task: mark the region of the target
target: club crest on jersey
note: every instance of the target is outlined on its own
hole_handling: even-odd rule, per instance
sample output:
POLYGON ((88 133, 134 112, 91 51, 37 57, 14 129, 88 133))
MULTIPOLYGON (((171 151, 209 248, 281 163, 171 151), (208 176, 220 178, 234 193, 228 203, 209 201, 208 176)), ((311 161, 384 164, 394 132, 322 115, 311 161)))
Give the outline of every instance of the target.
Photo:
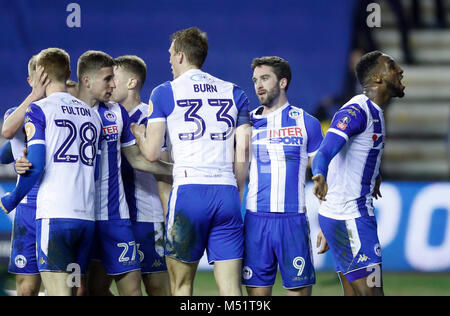
POLYGON ((14 261, 15 265, 19 268, 24 268, 27 264, 27 260, 23 255, 19 255, 15 257, 14 261))
POLYGON ((111 122, 115 122, 116 120, 116 116, 113 112, 109 111, 105 111, 104 113, 104 117, 109 121, 111 122))
POLYGON ((341 118, 337 125, 337 129, 338 128, 342 130, 345 130, 350 122, 351 120, 349 116, 343 116, 345 117, 341 118))
POLYGON ((295 110, 296 109, 291 109, 288 114, 290 118, 295 119, 297 119, 298 118, 300 114, 299 111, 295 110))
POLYGON ((35 125, 31 122, 27 122, 25 125, 25 131, 27 139, 28 140, 30 140, 35 134, 36 130, 35 125))

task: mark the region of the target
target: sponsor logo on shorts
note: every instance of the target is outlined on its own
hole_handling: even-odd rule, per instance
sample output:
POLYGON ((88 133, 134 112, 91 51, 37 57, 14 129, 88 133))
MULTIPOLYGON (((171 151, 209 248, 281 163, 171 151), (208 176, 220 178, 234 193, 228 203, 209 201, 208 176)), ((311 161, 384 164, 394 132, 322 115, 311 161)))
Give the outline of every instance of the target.
POLYGON ((374 247, 374 251, 377 256, 380 257, 381 257, 382 253, 381 252, 381 247, 379 243, 377 243, 374 247))
POLYGON ((244 266, 243 269, 243 278, 246 280, 248 280, 252 278, 253 272, 251 268, 247 266, 244 266))
POLYGON ((358 263, 363 262, 367 262, 365 261, 370 260, 370 258, 364 254, 360 254, 357 262, 358 263))
POLYGON ((23 268, 27 265, 27 261, 25 256, 21 255, 17 255, 14 260, 15 264, 18 268, 23 268))

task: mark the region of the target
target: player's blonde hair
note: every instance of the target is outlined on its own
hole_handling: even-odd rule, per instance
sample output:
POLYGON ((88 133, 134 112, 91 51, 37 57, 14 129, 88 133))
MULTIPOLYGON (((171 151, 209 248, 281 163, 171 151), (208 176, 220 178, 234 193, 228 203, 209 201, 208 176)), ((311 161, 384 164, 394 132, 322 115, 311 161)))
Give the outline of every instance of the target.
POLYGON ((115 61, 115 66, 123 68, 126 71, 136 76, 137 76, 138 82, 137 86, 140 91, 145 82, 146 78, 146 73, 147 69, 146 64, 143 59, 135 55, 126 55, 115 58, 114 63, 115 61))
POLYGON ((173 44, 175 53, 182 52, 184 53, 189 63, 199 68, 201 68, 207 56, 208 50, 208 42, 206 33, 195 27, 190 28, 181 30, 176 32, 171 35, 171 41, 173 44))
POLYGON ((29 60, 28 65, 28 76, 31 78, 36 70, 36 59, 37 55, 33 55, 29 60))
POLYGON ((98 72, 101 68, 108 67, 112 67, 115 65, 114 60, 111 56, 106 53, 101 51, 89 50, 84 53, 79 57, 77 65, 77 76, 80 83, 83 76, 89 75, 93 72, 98 72))
POLYGON ((70 57, 68 53, 64 50, 59 48, 48 48, 41 51, 36 58, 36 67, 41 65, 44 69, 44 72, 47 73, 49 79, 54 82, 60 82, 65 83, 70 75, 70 57))

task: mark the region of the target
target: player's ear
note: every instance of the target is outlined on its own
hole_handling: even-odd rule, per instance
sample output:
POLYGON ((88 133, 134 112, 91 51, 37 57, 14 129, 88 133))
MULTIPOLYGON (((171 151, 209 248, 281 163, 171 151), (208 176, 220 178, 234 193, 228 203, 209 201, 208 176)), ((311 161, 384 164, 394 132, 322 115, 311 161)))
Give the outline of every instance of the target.
POLYGON ((138 80, 135 78, 129 78, 127 83, 127 87, 130 91, 130 89, 134 89, 137 85, 138 80))
POLYGON ((31 77, 28 76, 27 79, 27 81, 30 86, 31 88, 32 86, 32 81, 31 77))
POLYGON ((83 76, 81 79, 81 81, 85 87, 86 86, 88 88, 90 88, 90 77, 86 75, 87 76, 83 76))
POLYGON ((285 89, 287 85, 287 80, 286 78, 282 78, 279 82, 279 86, 281 89, 285 89))

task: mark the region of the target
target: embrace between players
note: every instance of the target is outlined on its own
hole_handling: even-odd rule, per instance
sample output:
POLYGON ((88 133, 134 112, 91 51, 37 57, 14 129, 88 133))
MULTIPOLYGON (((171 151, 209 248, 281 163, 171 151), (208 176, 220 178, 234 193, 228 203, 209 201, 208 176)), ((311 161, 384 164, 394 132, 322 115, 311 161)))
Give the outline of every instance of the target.
MULTIPOLYGON (((148 295, 192 295, 194 278, 200 258, 206 249, 209 264, 214 264, 214 274, 220 295, 242 295, 241 283, 245 285, 249 295, 270 295, 278 267, 288 295, 311 295, 315 277, 305 200, 305 176, 308 163, 312 160, 314 194, 322 201, 318 211, 321 230, 317 238, 319 254, 331 249, 345 295, 383 295, 382 284, 367 282, 376 266, 381 279, 381 252, 377 234, 372 199, 380 196, 380 163, 384 145, 385 127, 382 107, 393 97, 403 97, 402 70, 389 56, 377 51, 364 55, 354 70, 364 90, 340 108, 324 138, 318 120, 302 109, 289 103, 286 94, 292 76, 288 61, 276 56, 255 58, 252 63, 254 88, 261 105, 249 113, 248 97, 240 87, 201 71, 209 49, 206 34, 195 27, 173 33, 169 50, 173 79, 153 89, 148 106, 140 102, 139 94, 145 80, 145 63, 137 56, 124 56, 114 59, 102 52, 88 51, 78 59, 78 87, 68 94, 69 55, 61 49, 45 49, 35 56, 36 70, 31 74, 33 93, 5 119, 2 134, 11 137, 22 132, 23 121, 26 135, 26 156, 19 159, 15 165, 20 175, 15 190, 1 198, 2 210, 9 212, 16 208, 15 231, 19 217, 30 217, 24 225, 33 226, 35 231, 28 244, 37 254, 33 260, 20 253, 22 242, 15 248, 15 239, 24 238, 14 234, 9 271, 16 274, 19 295, 32 295, 38 293, 41 278, 49 295, 111 295, 109 288, 114 278, 120 295, 141 295, 141 279, 148 295), (67 285, 68 265, 77 263, 83 276, 80 287, 74 289, 67 285), (240 212, 247 179, 249 179, 245 219, 240 212)), ((19 142, 14 157, 18 159, 24 146, 19 142)))

